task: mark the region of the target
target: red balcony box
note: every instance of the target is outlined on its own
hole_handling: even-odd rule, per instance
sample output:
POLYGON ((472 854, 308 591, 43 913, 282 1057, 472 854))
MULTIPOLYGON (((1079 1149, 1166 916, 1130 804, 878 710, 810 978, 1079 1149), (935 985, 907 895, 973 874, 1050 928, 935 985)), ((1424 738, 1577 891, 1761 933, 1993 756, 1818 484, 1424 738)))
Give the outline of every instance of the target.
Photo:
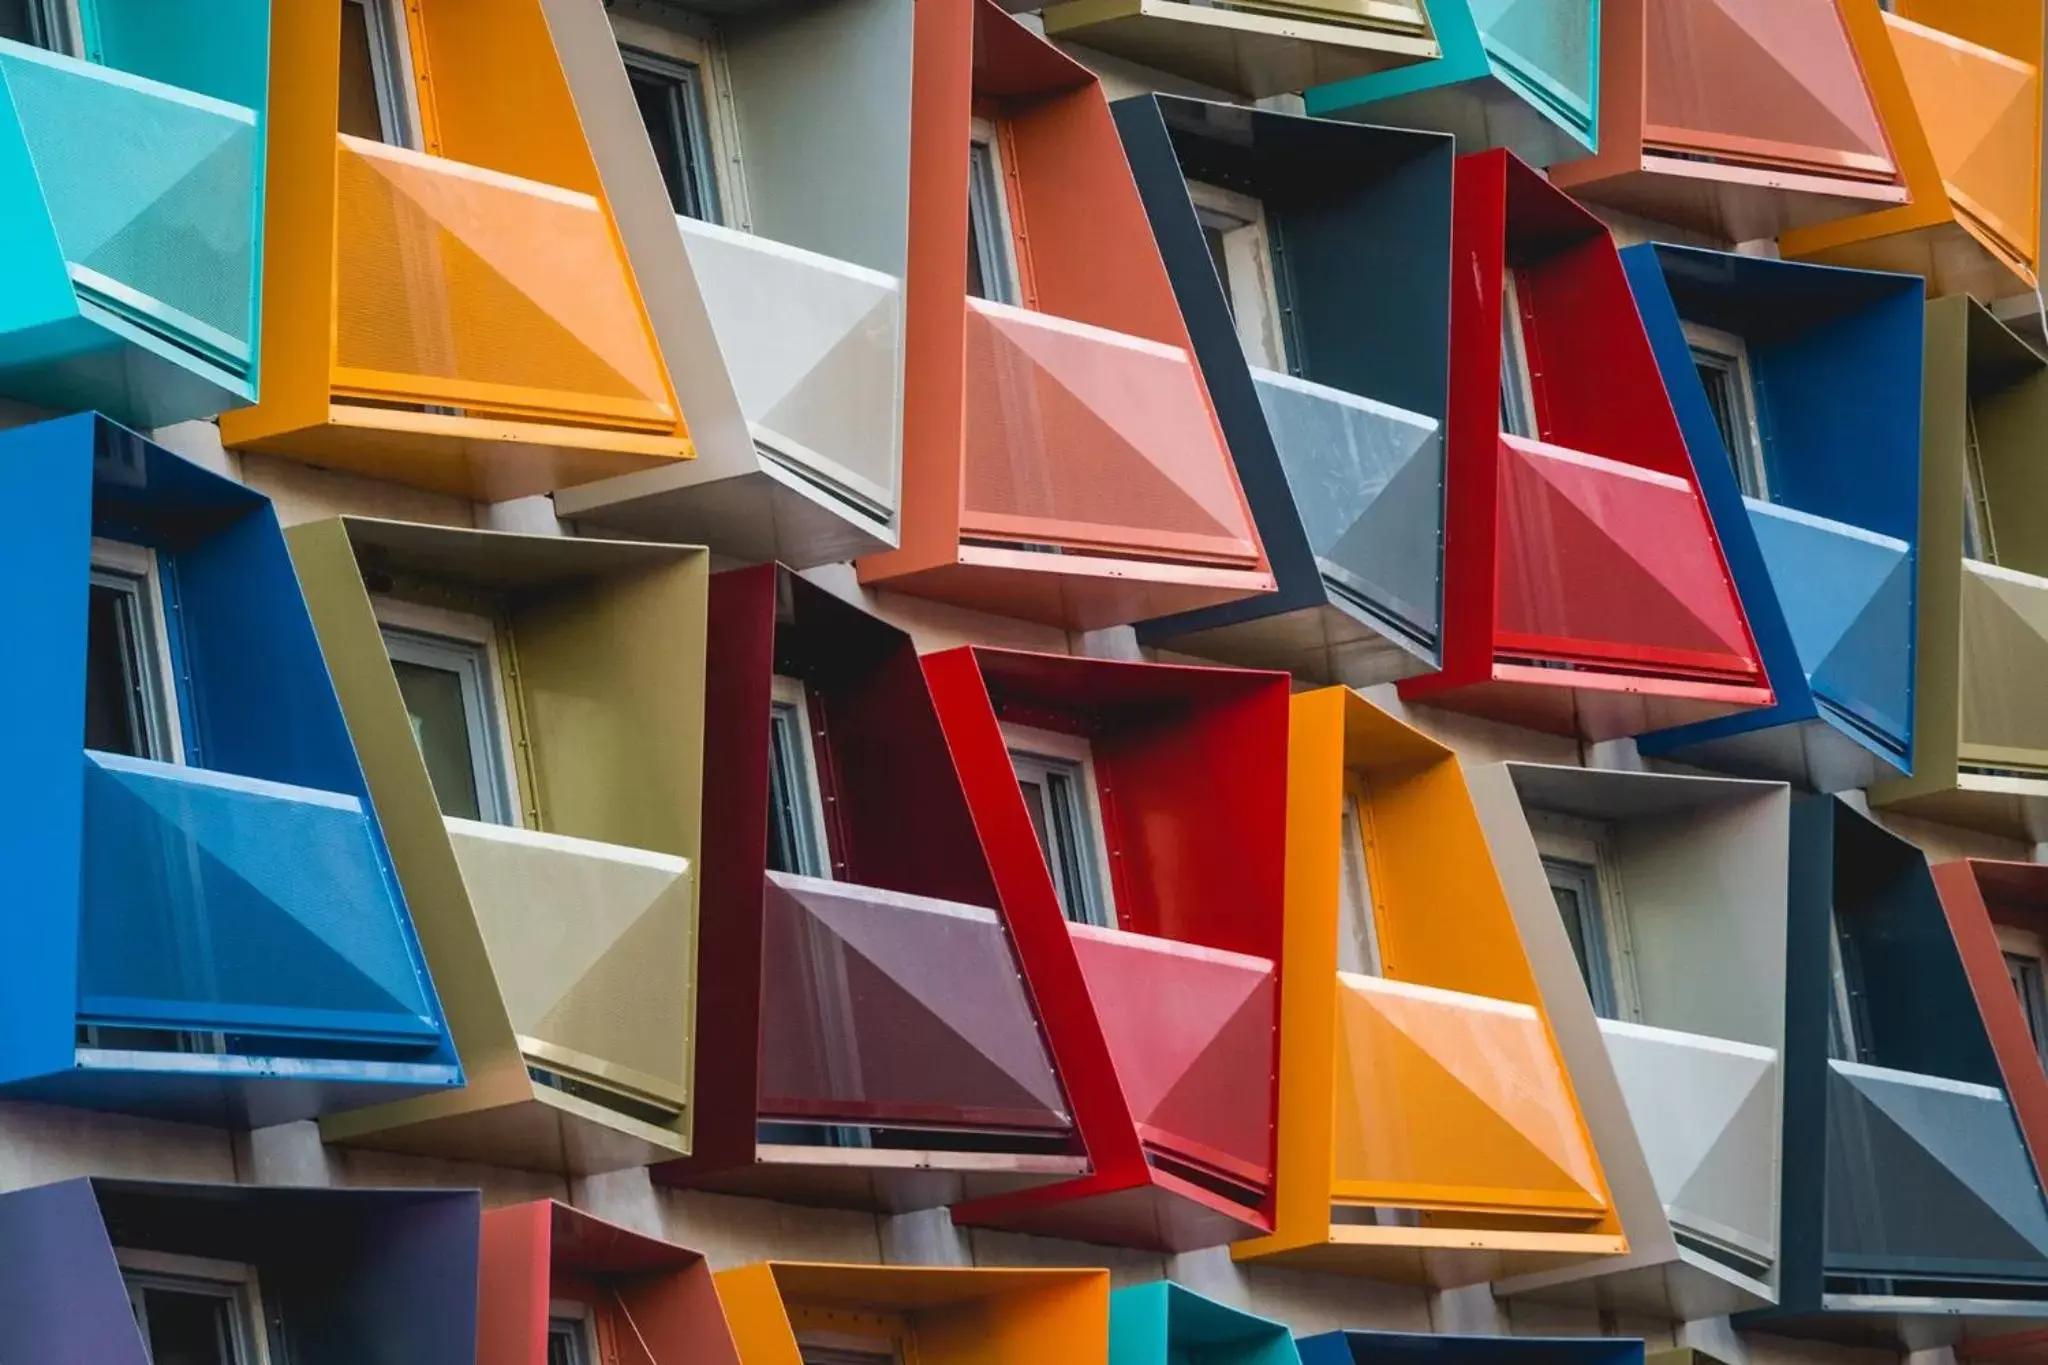
POLYGON ((862 582, 1081 630, 1135 622, 1270 591, 1276 586, 1098 79, 987 0, 914 6, 901 547, 859 560, 862 582), (1005 266, 969 297, 973 125, 977 116, 992 126, 1001 182, 983 193, 1005 201, 1005 224, 985 227, 1005 266))
POLYGON ((966 647, 926 656, 924 667, 1011 933, 1093 1168, 1077 1181, 954 1205, 955 1222, 1173 1252, 1223 1243, 1271 1229, 1289 690, 1286 674, 1078 658, 966 647), (1052 873, 1013 761, 1013 747, 1043 744, 1049 734, 1085 750, 1106 901, 1087 924, 1052 873))
POLYGON ((690 1157, 654 1168, 655 1180, 781 1201, 898 1212, 1068 1180, 1089 1170, 1085 1151, 1002 917, 995 885, 910 637, 897 629, 774 564, 715 574, 710 595, 710 632, 720 643, 706 681, 706 843, 720 852, 705 864, 700 959, 698 1114, 690 1157))
POLYGON ((1603 224, 1506 151, 1461 157, 1455 181, 1443 670, 1400 684, 1403 697, 1592 740, 1622 737, 1773 703, 1773 694, 1611 237, 1603 224))

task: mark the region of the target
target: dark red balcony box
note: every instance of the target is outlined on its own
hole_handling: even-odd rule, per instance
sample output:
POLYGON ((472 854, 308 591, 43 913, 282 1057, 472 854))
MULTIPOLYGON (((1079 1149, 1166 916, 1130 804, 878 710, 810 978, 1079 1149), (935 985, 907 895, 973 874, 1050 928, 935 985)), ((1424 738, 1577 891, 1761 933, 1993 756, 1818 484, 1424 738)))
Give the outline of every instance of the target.
POLYGON ((954 1221, 1113 1244, 1174 1251, 1222 1243, 1271 1228, 1289 681, 1280 673, 1101 660, 965 647, 925 656, 925 670, 1009 927, 1092 1163, 1091 1173, 1071 1182, 955 1205, 954 1221), (1107 891, 1106 925, 1069 921, 1012 764, 1013 726, 1087 741, 1107 891))
POLYGON ((1001 914, 996 889, 912 642, 903 632, 777 565, 720 572, 711 581, 709 631, 718 642, 707 675, 703 873, 696 1084, 699 1097, 691 1157, 655 1168, 656 1180, 792 1202, 898 1212, 1070 1179, 1088 1169, 1086 1154, 1001 914), (795 761, 810 771, 794 784, 816 799, 799 866, 774 848, 770 767, 795 761))
POLYGON ((1461 157, 1455 183, 1443 670, 1400 684, 1403 697, 1594 740, 1626 736, 1773 703, 1771 689, 1611 237, 1603 224, 1506 151, 1461 157))

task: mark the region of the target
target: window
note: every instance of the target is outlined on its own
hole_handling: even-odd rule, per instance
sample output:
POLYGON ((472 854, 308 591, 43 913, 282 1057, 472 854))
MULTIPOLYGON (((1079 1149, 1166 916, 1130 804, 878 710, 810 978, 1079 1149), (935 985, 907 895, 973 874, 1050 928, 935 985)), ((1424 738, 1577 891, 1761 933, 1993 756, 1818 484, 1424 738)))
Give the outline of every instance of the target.
POLYGON ((771 711, 769 768, 770 792, 768 868, 773 871, 813 877, 828 877, 830 864, 820 783, 807 697, 803 684, 794 678, 775 677, 771 711))
POLYGON ((1279 292, 1263 206, 1257 199, 1202 182, 1189 182, 1189 191, 1247 359, 1254 366, 1286 373, 1288 365, 1279 292))
POLYGON ((1995 927, 2010 979, 2020 1004, 2037 1057, 2048 1066, 2048 975, 2044 975, 2044 958, 2048 958, 2041 936, 2026 930, 2002 924, 1995 927))
POLYGON ((1642 1016, 1632 969, 1632 953, 1622 883, 1606 825, 1546 812, 1533 812, 1531 821, 1552 895, 1597 1016, 1608 1019, 1638 1021, 1642 1016))
POLYGON ((519 824, 513 796, 517 786, 508 767, 509 727, 498 697, 492 623, 482 618, 404 603, 386 602, 377 604, 384 640, 415 737, 443 815, 503 825, 519 824))
POLYGON ((1966 405, 1966 438, 1964 472, 1964 557, 1976 561, 1997 564, 1997 552, 1991 512, 1987 498, 1981 447, 1974 407, 1966 405))
POLYGON ((551 1309, 548 1327, 546 1365, 595 1365, 599 1355, 594 1348, 591 1318, 583 1305, 553 1305, 551 1309))
POLYGON ((395 146, 417 147, 419 122, 409 39, 405 24, 403 0, 342 0, 339 132, 395 146))
POLYGON ((970 146, 969 237, 967 291, 970 296, 1007 304, 1017 304, 1021 298, 1011 246, 1012 239, 997 132, 993 124, 976 119, 970 146))
POLYGON ((845 1308, 825 1310, 801 1304, 792 1306, 791 1317, 796 1333, 797 1354, 803 1365, 902 1365, 917 1358, 907 1320, 896 1314, 868 1312, 845 1308))
POLYGON ((121 1249, 117 1254, 135 1320, 152 1365, 263 1365, 268 1359, 256 1274, 245 1265, 121 1249))
POLYGON ((1378 977, 1383 973, 1370 871, 1369 805, 1366 792, 1348 781, 1341 815, 1340 858, 1338 971, 1378 977))
POLYGON ((1764 452, 1755 399, 1755 387, 1745 342, 1738 336, 1687 321, 1684 331, 1695 367, 1742 493, 1749 498, 1767 501, 1770 495, 1764 452))
POLYGON ((1086 741, 1071 735, 1007 726, 1005 732, 1014 771, 1062 909, 1069 922, 1115 928, 1112 898, 1104 881, 1098 806, 1091 758, 1086 741))
POLYGON ((701 64, 670 58, 635 48, 620 48, 636 102, 676 214, 714 223, 721 221, 704 80, 701 64))
POLYGON ((136 545, 95 539, 92 550, 87 631, 85 747, 103 752, 167 762, 183 761, 180 726, 170 684, 173 675, 163 594, 154 552, 136 545))
POLYGON ((1847 1061, 1865 1061, 1868 1033, 1864 1016, 1864 994, 1859 963, 1854 942, 1845 935, 1839 920, 1830 915, 1830 968, 1831 986, 1829 1044, 1831 1058, 1847 1061))
POLYGON ((1533 375, 1529 361, 1517 279, 1514 270, 1504 271, 1501 359, 1501 428, 1504 433, 1528 439, 1541 439, 1534 393, 1533 375))
POLYGON ((0 0, 0 37, 61 53, 75 53, 78 49, 75 35, 79 32, 74 0, 0 0))

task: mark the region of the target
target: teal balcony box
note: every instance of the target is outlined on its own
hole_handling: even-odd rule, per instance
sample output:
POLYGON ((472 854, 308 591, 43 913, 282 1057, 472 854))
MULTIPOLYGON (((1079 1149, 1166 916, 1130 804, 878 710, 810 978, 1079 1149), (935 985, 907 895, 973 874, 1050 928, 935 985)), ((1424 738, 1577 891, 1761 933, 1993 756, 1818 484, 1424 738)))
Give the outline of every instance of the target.
POLYGON ((132 427, 152 427, 215 415, 256 398, 269 0, 77 0, 74 26, 64 4, 28 0, 0 7, 0 258, 8 263, 9 287, 0 293, 0 396, 54 411, 99 410, 132 427))
POLYGON ((1307 114, 1454 134, 1460 154, 1504 147, 1532 165, 1543 168, 1597 151, 1600 61, 1601 0, 1431 0, 1429 14, 1442 54, 1438 59, 1310 88, 1303 94, 1307 114))

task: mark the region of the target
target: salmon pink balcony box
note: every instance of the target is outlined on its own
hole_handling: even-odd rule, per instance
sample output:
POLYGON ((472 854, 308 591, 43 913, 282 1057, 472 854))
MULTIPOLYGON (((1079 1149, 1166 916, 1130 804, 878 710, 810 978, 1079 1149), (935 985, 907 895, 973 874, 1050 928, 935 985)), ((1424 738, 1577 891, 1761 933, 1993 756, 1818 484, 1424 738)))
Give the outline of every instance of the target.
POLYGON ((863 583, 1086 631, 1271 591, 1275 584, 1097 77, 985 0, 966 4, 917 6, 909 167, 910 212, 901 548, 859 560, 863 583), (977 110, 993 141, 972 142, 977 110), (978 285, 968 289, 971 253, 978 285))

